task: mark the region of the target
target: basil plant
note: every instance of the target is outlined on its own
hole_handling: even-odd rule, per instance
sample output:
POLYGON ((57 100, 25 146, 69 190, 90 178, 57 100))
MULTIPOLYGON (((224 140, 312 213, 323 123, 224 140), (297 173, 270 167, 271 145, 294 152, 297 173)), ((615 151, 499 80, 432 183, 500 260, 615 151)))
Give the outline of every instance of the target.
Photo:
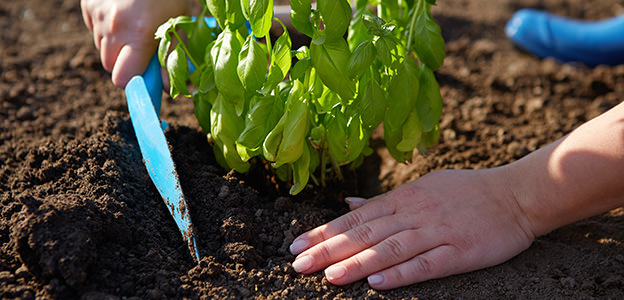
POLYGON ((197 18, 182 16, 170 19, 157 30, 156 38, 160 40, 158 54, 161 65, 169 72, 171 97, 185 96, 193 99, 194 111, 200 126, 207 134, 217 160, 223 167, 245 173, 253 162, 269 162, 281 180, 291 183, 290 194, 297 194, 311 181, 322 186, 329 176, 342 177, 340 167, 347 165, 357 167, 372 150, 369 146, 371 132, 383 123, 384 140, 392 156, 400 162, 410 162, 415 149, 422 151, 436 142, 439 136, 439 122, 442 109, 440 90, 433 72, 441 66, 445 55, 442 34, 430 11, 435 0, 356 0, 317 0, 314 6, 310 0, 290 0, 290 28, 274 16, 274 0, 201 0, 203 13, 197 18), (293 50, 289 31, 294 29, 309 37, 312 43, 293 50), (284 29, 280 36, 271 36, 270 31, 273 24, 284 29))

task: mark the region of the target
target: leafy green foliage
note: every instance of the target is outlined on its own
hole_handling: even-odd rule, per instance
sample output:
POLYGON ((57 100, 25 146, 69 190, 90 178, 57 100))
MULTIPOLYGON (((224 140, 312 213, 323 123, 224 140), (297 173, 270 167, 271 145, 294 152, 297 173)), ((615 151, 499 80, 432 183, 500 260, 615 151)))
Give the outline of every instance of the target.
POLYGON ((373 131, 382 124, 387 148, 395 159, 402 162, 410 161, 415 150, 424 151, 438 140, 442 107, 439 87, 433 72, 442 65, 444 58, 444 43, 440 28, 433 19, 430 10, 436 0, 317 0, 315 9, 309 0, 291 0, 290 20, 293 28, 313 39, 310 45, 293 50, 288 28, 273 16, 274 0, 200 0, 204 11, 198 19, 181 16, 171 19, 157 29, 156 38, 160 40, 158 54, 160 62, 168 71, 171 84, 171 96, 193 97, 196 118, 212 145, 217 161, 226 168, 246 173, 256 158, 271 163, 279 179, 292 182, 290 194, 300 193, 311 181, 323 185, 328 176, 341 176, 340 166, 361 164, 364 156, 373 153, 368 142, 373 131), (283 31, 274 41, 270 31, 274 21, 281 23, 283 31), (207 26, 204 15, 213 17, 217 26, 207 26))

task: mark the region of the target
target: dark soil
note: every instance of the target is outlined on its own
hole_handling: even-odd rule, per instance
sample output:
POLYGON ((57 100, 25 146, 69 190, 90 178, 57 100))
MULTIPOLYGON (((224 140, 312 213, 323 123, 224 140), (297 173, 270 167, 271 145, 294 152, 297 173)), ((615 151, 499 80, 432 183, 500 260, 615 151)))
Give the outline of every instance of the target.
POLYGON ((534 7, 577 18, 600 19, 624 13, 620 0, 524 0, 510 1, 470 0, 440 1, 433 14, 443 28, 448 54, 444 66, 437 72, 444 101, 440 143, 426 155, 416 157, 411 165, 399 165, 389 158, 380 138, 373 139, 377 151, 356 174, 347 174, 349 184, 312 189, 292 198, 259 167, 249 176, 225 172, 215 162, 205 138, 193 116, 191 101, 166 99, 162 116, 171 126, 167 134, 196 229, 202 261, 195 265, 174 223, 145 170, 129 118, 122 91, 114 87, 101 65, 90 34, 82 22, 78 1, 0 1, 0 299, 235 299, 239 298, 302 299, 624 299, 624 208, 566 226, 536 240, 531 248, 507 262, 494 267, 388 291, 374 291, 363 281, 342 287, 333 286, 323 279, 322 273, 304 276, 293 272, 288 245, 299 234, 345 213, 344 195, 375 195, 439 168, 487 168, 511 162, 560 137, 624 99, 624 66, 588 68, 539 59, 515 49, 504 35, 503 26, 517 8, 534 7))

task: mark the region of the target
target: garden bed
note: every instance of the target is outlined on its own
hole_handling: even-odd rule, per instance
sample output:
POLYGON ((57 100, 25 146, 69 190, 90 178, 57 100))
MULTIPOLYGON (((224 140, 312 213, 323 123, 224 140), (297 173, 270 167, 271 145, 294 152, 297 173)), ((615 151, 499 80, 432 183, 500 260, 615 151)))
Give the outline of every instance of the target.
POLYGON ((260 165, 247 175, 226 172, 217 165, 193 115, 191 101, 165 99, 162 116, 171 126, 166 133, 196 229, 202 262, 196 266, 163 202, 147 175, 127 111, 122 91, 114 87, 99 62, 99 56, 80 15, 79 1, 44 1, 26 0, 0 2, 0 298, 45 299, 236 299, 240 298, 305 299, 624 299, 624 208, 563 227, 537 239, 527 251, 498 266, 387 291, 374 291, 363 281, 340 287, 327 283, 321 272, 305 276, 293 272, 288 246, 298 234, 333 219, 348 210, 342 200, 345 195, 372 196, 435 170, 453 168, 487 168, 509 163, 558 138, 624 100, 624 65, 590 69, 570 64, 561 65, 551 60, 540 60, 513 47, 504 34, 504 24, 518 8, 538 7, 563 15, 586 19, 601 19, 624 13, 624 7, 618 1, 534 0, 500 1, 472 0, 439 2, 433 12, 447 42, 447 59, 437 75, 442 90, 443 106, 440 142, 425 155, 415 157, 412 165, 397 164, 384 149, 381 137, 373 137, 375 152, 357 172, 346 172, 347 183, 332 182, 328 187, 309 189, 292 198, 260 165))

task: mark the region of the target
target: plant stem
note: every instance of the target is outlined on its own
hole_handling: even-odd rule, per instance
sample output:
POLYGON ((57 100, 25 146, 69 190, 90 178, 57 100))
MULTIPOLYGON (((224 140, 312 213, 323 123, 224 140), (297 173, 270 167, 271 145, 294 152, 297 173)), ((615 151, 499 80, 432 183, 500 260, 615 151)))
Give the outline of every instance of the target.
POLYGON ((341 181, 344 181, 344 177, 338 164, 338 163, 328 151, 328 155, 332 163, 333 169, 334 169, 336 173, 336 177, 341 181))
POLYGON ((408 34, 408 40, 405 51, 405 56, 406 58, 409 53, 411 48, 414 31, 415 24, 417 13, 419 9, 423 2, 423 0, 417 0, 418 2, 417 7, 416 5, 413 9, 413 14, 410 22, 408 34))
POLYGON ((324 187, 325 187, 326 174, 325 173, 326 160, 326 156, 324 152, 324 137, 321 141, 320 150, 319 152, 321 156, 320 166, 321 174, 321 186, 324 187))
POLYGON ((194 60, 190 52, 187 48, 185 44, 181 38, 178 34, 176 30, 172 30, 172 31, 186 54, 186 55, 194 66, 196 67, 194 68, 199 68, 200 64, 199 64, 195 61, 194 60))
POLYGON ((271 41, 270 32, 265 35, 265 37, 266 43, 269 56, 271 56, 272 52, 272 46, 271 41))

